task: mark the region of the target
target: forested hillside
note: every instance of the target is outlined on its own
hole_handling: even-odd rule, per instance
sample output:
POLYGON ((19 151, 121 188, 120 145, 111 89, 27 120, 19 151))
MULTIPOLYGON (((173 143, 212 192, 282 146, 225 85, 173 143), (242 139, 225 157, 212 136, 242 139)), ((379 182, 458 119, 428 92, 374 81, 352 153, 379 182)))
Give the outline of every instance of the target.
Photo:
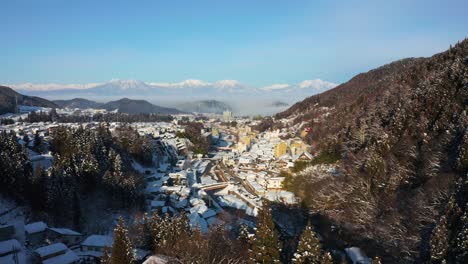
POLYGON ((40 97, 28 96, 23 95, 6 86, 0 86, 0 114, 9 113, 15 113, 17 105, 37 106, 44 107, 55 108, 59 106, 56 104, 40 97))
POLYGON ((295 179, 295 191, 311 209, 316 210, 341 229, 345 243, 358 244, 369 252, 377 252, 392 262, 423 261, 468 263, 468 214, 466 208, 468 197, 467 189, 468 153, 467 107, 468 103, 468 39, 447 50, 430 58, 404 59, 356 76, 348 82, 324 93, 307 98, 276 116, 276 122, 291 126, 300 124, 311 129, 306 139, 321 152, 338 154, 341 158, 338 163, 341 176, 318 177, 313 175, 300 176, 295 179))

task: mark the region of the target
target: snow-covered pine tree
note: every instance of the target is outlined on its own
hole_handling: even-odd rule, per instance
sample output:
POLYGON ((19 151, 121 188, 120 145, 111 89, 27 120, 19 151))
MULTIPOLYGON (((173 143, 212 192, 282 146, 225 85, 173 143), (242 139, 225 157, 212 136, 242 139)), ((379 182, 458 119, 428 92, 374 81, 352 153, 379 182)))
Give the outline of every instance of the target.
POLYGON ((381 258, 379 256, 375 256, 372 260, 372 264, 382 264, 381 258))
POLYGON ((239 234, 238 239, 243 243, 249 243, 249 230, 247 225, 243 224, 241 224, 239 228, 239 234))
POLYGON ((28 134, 25 133, 23 136, 23 140, 26 144, 26 145, 30 142, 30 138, 29 138, 28 134))
POLYGON ((332 264, 334 263, 332 255, 328 252, 324 252, 323 256, 322 254, 321 262, 319 263, 324 264, 332 264))
POLYGON ((249 263, 280 263, 280 257, 281 245, 278 238, 278 233, 276 229, 274 224, 270 206, 268 202, 264 201, 262 208, 258 211, 256 230, 255 235, 252 240, 252 247, 249 253, 249 263))
POLYGON ((104 249, 103 256, 101 258, 100 263, 103 264, 111 264, 110 259, 109 250, 106 246, 104 249))
POLYGON ((304 231, 299 242, 296 252, 293 257, 292 262, 296 264, 303 264, 308 263, 313 264, 317 264, 321 263, 321 259, 322 251, 320 241, 317 237, 316 233, 313 231, 312 226, 309 222, 304 231))
POLYGON ((151 221, 151 217, 145 212, 141 220, 138 225, 138 246, 144 249, 154 250, 154 248, 152 238, 151 221))
POLYGON ((41 150, 42 142, 42 138, 40 136, 38 131, 37 130, 34 136, 34 147, 36 151, 41 152, 42 148, 41 150))
POLYGON ((128 236, 128 233, 124 221, 122 217, 120 217, 117 226, 114 230, 114 243, 112 248, 110 257, 109 264, 135 264, 135 258, 132 244, 128 236))

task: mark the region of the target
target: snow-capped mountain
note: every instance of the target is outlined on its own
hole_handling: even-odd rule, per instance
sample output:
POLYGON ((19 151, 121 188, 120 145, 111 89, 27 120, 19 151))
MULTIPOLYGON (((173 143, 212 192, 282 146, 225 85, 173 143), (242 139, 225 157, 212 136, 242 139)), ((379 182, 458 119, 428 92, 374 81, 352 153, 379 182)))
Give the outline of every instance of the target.
MULTIPOLYGON (((62 89, 58 83, 49 84, 50 90, 47 84, 21 84, 9 86, 25 94, 43 97, 50 99, 68 99, 78 97, 102 102, 116 100, 126 97, 134 99, 142 99, 158 105, 169 107, 179 106, 183 103, 205 100, 216 100, 226 102, 240 111, 260 105, 267 105, 271 107, 273 102, 280 100, 290 104, 309 96, 323 92, 336 86, 336 84, 318 79, 312 80, 307 80, 294 84, 279 83, 263 87, 254 87, 235 80, 222 80, 214 82, 210 82, 194 79, 189 79, 179 82, 170 83, 162 82, 146 82, 138 80, 114 80, 104 83, 87 84, 77 85, 64 84, 62 89)), ((267 112, 276 112, 285 107, 275 107, 267 112)))

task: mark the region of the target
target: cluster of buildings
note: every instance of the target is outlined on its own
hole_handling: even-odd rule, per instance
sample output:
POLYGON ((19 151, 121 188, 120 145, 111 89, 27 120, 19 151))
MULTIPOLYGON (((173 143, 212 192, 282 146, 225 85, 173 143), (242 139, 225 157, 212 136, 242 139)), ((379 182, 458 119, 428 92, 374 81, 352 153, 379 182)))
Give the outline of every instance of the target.
POLYGON ((305 143, 302 139, 296 137, 284 139, 280 131, 271 131, 259 133, 253 131, 249 125, 244 125, 236 130, 238 140, 232 149, 234 156, 226 156, 223 161, 225 165, 230 166, 243 185, 249 192, 260 197, 266 198, 272 201, 293 204, 297 203, 295 196, 291 193, 283 190, 283 185, 284 177, 280 176, 281 171, 289 171, 297 161, 311 161, 314 157, 311 153, 311 147, 305 143))
POLYGON ((50 227, 45 223, 40 221, 27 224, 20 223, 10 224, 0 226, 0 263, 4 264, 15 263, 32 263, 55 264, 90 263, 98 263, 99 259, 103 254, 106 247, 111 248, 113 241, 112 237, 101 235, 92 235, 86 236, 79 232, 68 228, 58 228, 50 227))
MULTIPOLYGON (((247 120, 237 119, 237 126, 225 122, 235 120, 231 112, 225 112, 221 120, 214 118, 202 121, 205 127, 201 133, 212 144, 208 155, 196 155, 190 151, 190 142, 186 139, 177 137, 178 133, 184 132, 184 126, 178 124, 181 117, 175 117, 174 122, 136 123, 131 124, 139 134, 149 137, 154 153, 153 159, 155 166, 145 167, 135 161, 132 166, 144 176, 146 184, 144 192, 146 198, 147 212, 172 215, 187 214, 192 228, 200 228, 203 233, 211 226, 225 223, 226 217, 219 217, 221 213, 236 216, 237 220, 251 226, 263 199, 288 204, 294 204, 298 202, 294 194, 283 189, 283 178, 280 173, 293 167, 296 161, 309 161, 313 158, 310 147, 299 138, 284 138, 280 131, 258 133, 247 124, 247 120)), ((72 263, 93 261, 103 255, 104 248, 112 245, 112 237, 97 234, 85 235, 70 229, 49 227, 43 222, 37 222, 23 225, 24 240, 16 239, 9 233, 13 227, 0 227, 0 263, 18 263, 16 262, 4 262, 3 259, 14 259, 27 257, 39 263, 72 263)), ((93 130, 100 124, 91 122, 83 124, 28 123, 1 126, 0 130, 15 131, 21 140, 20 144, 30 144, 30 157, 34 166, 40 164, 44 169, 52 165, 52 156, 46 151, 51 132, 60 125, 75 128, 82 126, 93 130), (44 151, 33 151, 33 137, 39 135, 45 146, 44 151), (28 142, 22 142, 25 134, 32 140, 28 142)), ((109 131, 113 131, 121 124, 109 123, 109 131)), ((188 117, 191 121, 195 121, 194 117, 188 117)), ((19 230, 13 230, 16 235, 19 230)))

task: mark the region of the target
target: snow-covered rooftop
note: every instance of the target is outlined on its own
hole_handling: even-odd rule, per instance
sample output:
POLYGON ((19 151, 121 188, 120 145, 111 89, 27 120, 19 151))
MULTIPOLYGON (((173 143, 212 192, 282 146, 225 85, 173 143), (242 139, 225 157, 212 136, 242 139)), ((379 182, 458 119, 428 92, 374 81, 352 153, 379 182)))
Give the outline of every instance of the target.
POLYGON ((47 224, 41 221, 40 222, 36 222, 28 224, 24 226, 25 232, 27 232, 29 234, 33 234, 39 232, 45 231, 47 228, 47 224))
POLYGON ((74 252, 70 250, 67 250, 65 253, 51 258, 47 259, 42 262, 44 264, 67 264, 74 263, 79 260, 79 259, 78 255, 74 252))
POLYGON ((1 241, 0 244, 0 255, 3 255, 13 251, 16 250, 20 249, 21 247, 20 243, 15 239, 10 239, 12 240, 1 241))
POLYGON ((42 258, 46 257, 50 255, 55 254, 62 251, 65 251, 69 248, 62 243, 57 243, 42 247, 41 247, 35 250, 36 253, 42 258))
POLYGON ((82 234, 77 232, 70 229, 64 228, 48 228, 51 230, 57 233, 64 235, 76 235, 74 236, 82 235, 82 234))
POLYGON ((113 238, 109 236, 101 235, 91 235, 82 242, 81 245, 87 246, 102 247, 111 247, 113 243, 113 238))

